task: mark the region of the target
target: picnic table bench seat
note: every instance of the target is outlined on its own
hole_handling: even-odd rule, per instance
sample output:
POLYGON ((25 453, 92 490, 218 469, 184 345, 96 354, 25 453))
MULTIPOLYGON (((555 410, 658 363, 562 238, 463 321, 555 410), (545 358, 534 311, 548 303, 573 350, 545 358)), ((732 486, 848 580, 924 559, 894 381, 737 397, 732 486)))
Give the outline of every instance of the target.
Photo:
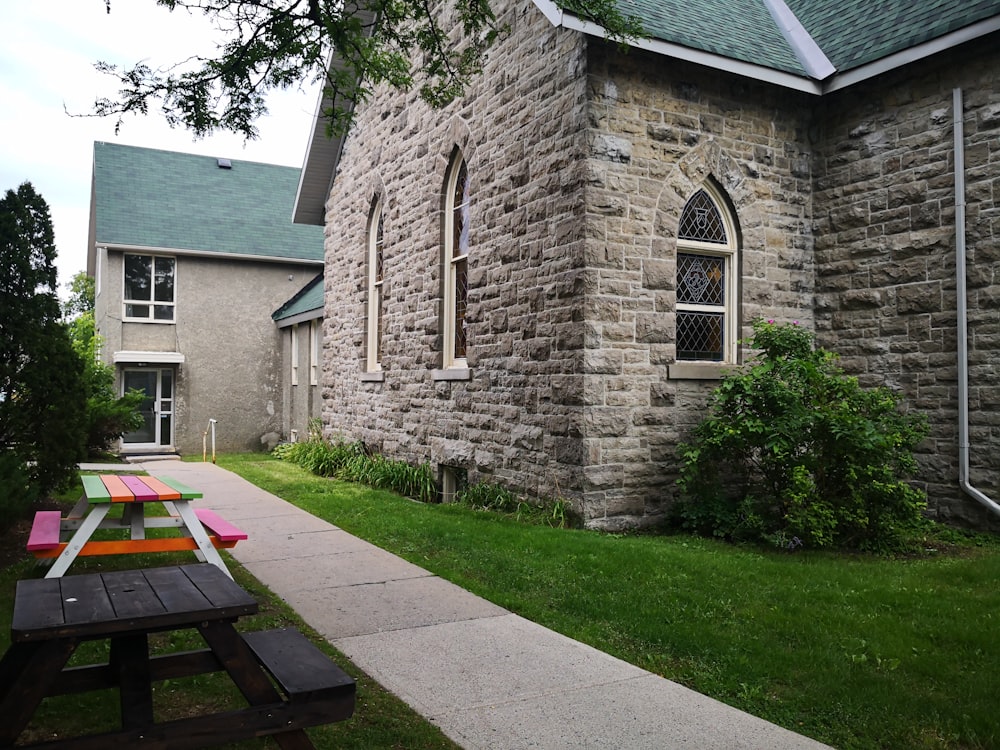
POLYGON ((298 630, 283 628, 243 633, 242 637, 249 646, 257 659, 278 684, 292 705, 301 704, 311 704, 317 706, 324 715, 316 717, 318 724, 343 720, 352 716, 355 700, 356 685, 354 679, 348 675, 298 630))

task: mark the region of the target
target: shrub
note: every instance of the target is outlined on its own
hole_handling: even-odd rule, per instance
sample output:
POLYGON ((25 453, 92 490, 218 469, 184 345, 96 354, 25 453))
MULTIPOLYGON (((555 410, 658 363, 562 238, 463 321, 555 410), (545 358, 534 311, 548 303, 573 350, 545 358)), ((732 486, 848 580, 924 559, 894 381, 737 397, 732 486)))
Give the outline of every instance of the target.
POLYGON ((756 321, 752 344, 760 351, 747 369, 726 376, 713 394, 709 414, 694 431, 692 442, 680 445, 682 498, 674 512, 685 528, 731 539, 754 539, 792 548, 799 546, 889 550, 899 545, 903 532, 920 522, 925 495, 904 481, 916 469, 912 449, 926 434, 926 419, 900 411, 898 397, 885 387, 866 390, 837 366, 834 354, 814 346, 813 335, 798 326, 756 321))
POLYGON ((296 464, 319 476, 330 477, 393 491, 401 495, 427 502, 433 501, 438 493, 431 467, 426 463, 416 466, 400 461, 392 461, 378 454, 371 453, 363 443, 338 441, 331 443, 325 440, 318 431, 311 428, 308 439, 297 443, 288 443, 278 446, 274 452, 275 456, 296 464))

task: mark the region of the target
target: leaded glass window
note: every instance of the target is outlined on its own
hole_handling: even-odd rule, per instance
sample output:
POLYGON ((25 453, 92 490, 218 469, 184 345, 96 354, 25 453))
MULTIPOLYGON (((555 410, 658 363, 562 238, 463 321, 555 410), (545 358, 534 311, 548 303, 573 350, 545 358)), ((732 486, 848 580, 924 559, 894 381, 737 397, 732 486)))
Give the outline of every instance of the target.
POLYGON ((679 239, 693 240, 712 243, 727 244, 728 240, 724 220, 717 206, 705 190, 701 188, 688 202, 681 217, 678 233, 679 239))
POLYGON ((730 224, 715 198, 705 189, 699 189, 686 205, 679 220, 676 281, 677 297, 676 336, 677 360, 731 362, 735 356, 735 330, 736 302, 734 273, 735 261, 735 248, 730 224))

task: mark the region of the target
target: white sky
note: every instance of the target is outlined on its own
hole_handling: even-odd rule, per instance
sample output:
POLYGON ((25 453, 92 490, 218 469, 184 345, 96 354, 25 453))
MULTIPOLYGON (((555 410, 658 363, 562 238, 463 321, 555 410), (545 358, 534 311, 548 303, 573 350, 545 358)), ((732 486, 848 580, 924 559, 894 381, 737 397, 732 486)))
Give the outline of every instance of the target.
POLYGON ((112 14, 106 14, 104 0, 0 0, 0 194, 28 180, 49 204, 55 232, 60 288, 86 266, 90 192, 94 141, 101 141, 298 167, 302 166, 319 89, 275 93, 268 101, 269 115, 257 123, 259 139, 244 144, 242 137, 228 133, 196 141, 189 131, 169 128, 155 104, 144 118, 127 117, 116 137, 115 118, 75 118, 65 113, 89 114, 96 97, 112 97, 117 89, 114 78, 97 73, 92 65, 99 60, 129 67, 141 61, 155 68, 177 62, 198 51, 205 55, 212 53, 217 33, 204 17, 161 8, 152 0, 112 0, 112 14))

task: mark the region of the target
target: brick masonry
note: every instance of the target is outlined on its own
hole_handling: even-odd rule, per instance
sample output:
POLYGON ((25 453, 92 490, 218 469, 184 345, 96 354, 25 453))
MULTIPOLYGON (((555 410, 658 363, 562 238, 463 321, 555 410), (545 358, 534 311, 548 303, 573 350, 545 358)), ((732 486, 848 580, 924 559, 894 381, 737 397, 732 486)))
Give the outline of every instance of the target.
MULTIPOLYGON (((954 371, 954 303, 948 301, 949 201, 947 190, 949 81, 934 67, 909 95, 899 80, 834 95, 829 104, 783 89, 632 50, 631 54, 548 24, 531 2, 514 2, 501 17, 511 32, 491 53, 485 72, 462 101, 433 111, 412 94, 380 90, 359 111, 328 202, 323 417, 328 436, 362 440, 394 458, 464 468, 472 481, 499 481, 533 496, 566 496, 592 527, 613 528, 654 523, 675 495, 676 447, 702 414, 719 368, 677 368, 674 345, 676 227, 681 208, 707 179, 726 195, 739 233, 739 323, 744 334, 757 316, 800 322, 819 331, 825 345, 843 353, 845 366, 869 382, 887 382, 903 389, 911 405, 934 413, 935 435, 921 455, 938 510, 955 518, 970 505, 947 479, 956 459, 947 452, 955 386, 944 382, 948 351, 954 371), (455 148, 465 155, 472 181, 468 380, 435 379, 441 360, 442 185, 455 148), (385 206, 385 254, 383 372, 379 378, 364 378, 368 215, 375 195, 385 206)), ((981 163, 970 196, 970 252, 985 275, 976 278, 977 400, 982 406, 973 433, 998 455, 996 418, 981 413, 996 401, 997 251, 987 227, 998 225, 988 167, 1000 105, 981 94, 967 102, 971 167, 981 163)), ((965 74, 970 88, 991 91, 990 77, 965 74)), ((983 483, 996 485, 996 471, 982 462, 975 466, 983 483)))

